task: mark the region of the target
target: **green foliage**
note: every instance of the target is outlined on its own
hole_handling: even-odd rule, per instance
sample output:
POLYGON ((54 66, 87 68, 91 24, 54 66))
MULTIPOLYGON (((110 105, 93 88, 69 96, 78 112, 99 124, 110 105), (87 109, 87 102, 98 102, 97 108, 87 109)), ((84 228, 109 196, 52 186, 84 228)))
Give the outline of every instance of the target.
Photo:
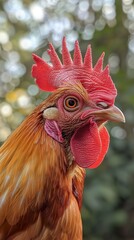
POLYGON ((126 124, 109 123, 108 126, 111 137, 111 142, 109 151, 103 163, 98 169, 92 170, 87 170, 84 193, 82 214, 84 230, 84 240, 105 240, 134 239, 134 189, 133 185, 134 177, 134 78, 134 8, 132 1, 122 0, 124 1, 70 0, 65 1, 59 0, 40 0, 36 1, 28 0, 4 0, 0 2, 0 101, 0 140, 1 144, 32 110, 38 104, 48 95, 40 91, 35 85, 30 73, 32 64, 33 64, 31 53, 34 52, 41 56, 44 51, 43 57, 49 61, 46 51, 50 40, 60 52, 62 35, 66 35, 70 51, 72 51, 74 42, 78 37, 83 55, 89 42, 91 43, 93 51, 93 61, 95 62, 104 50, 106 54, 105 59, 105 64, 109 63, 113 80, 118 90, 118 95, 116 101, 116 105, 120 107, 126 116, 126 124))

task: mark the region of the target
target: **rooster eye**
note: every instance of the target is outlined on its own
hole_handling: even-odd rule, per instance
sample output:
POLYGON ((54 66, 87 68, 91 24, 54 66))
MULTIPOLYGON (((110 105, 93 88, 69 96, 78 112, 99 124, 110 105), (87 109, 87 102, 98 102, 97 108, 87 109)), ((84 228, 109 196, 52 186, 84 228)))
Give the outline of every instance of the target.
POLYGON ((73 97, 67 97, 66 99, 65 97, 64 104, 64 108, 68 111, 74 111, 78 109, 79 107, 79 100, 77 98, 73 97))
POLYGON ((96 105, 101 108, 105 109, 109 107, 109 105, 105 102, 98 102, 96 105))

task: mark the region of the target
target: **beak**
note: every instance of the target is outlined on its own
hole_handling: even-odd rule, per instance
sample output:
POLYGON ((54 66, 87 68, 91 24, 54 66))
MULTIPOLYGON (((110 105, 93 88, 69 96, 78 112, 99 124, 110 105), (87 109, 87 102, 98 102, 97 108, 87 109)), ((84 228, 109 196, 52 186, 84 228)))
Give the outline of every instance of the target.
POLYGON ((100 119, 111 120, 109 121, 120 122, 125 122, 125 118, 123 113, 122 113, 120 109, 115 106, 113 106, 107 109, 105 109, 98 111, 94 112, 94 116, 100 119))
POLYGON ((87 114, 83 114, 87 117, 94 116, 95 120, 101 120, 108 121, 108 120, 116 122, 125 122, 125 118, 123 113, 122 113, 120 109, 115 106, 111 106, 113 107, 110 107, 107 109, 98 110, 98 109, 94 111, 91 112, 91 108, 90 110, 87 114))

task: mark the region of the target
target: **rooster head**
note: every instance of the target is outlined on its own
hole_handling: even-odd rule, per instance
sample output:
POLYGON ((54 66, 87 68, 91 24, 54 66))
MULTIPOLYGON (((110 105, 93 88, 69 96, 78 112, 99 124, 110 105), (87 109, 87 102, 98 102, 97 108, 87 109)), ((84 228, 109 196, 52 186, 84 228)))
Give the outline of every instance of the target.
POLYGON ((78 41, 75 42, 74 56, 73 61, 68 50, 67 47, 65 38, 63 38, 62 45, 62 56, 63 64, 60 60, 51 43, 48 52, 51 58, 52 66, 47 63, 42 59, 34 54, 33 55, 35 63, 32 69, 32 74, 36 81, 36 82, 41 90, 53 92, 50 96, 47 102, 47 106, 42 110, 44 119, 44 129, 46 130, 47 134, 60 143, 72 154, 72 161, 76 162, 80 167, 87 168, 97 168, 103 160, 107 152, 109 145, 109 135, 104 125, 109 120, 117 122, 124 122, 125 120, 123 113, 114 104, 117 93, 115 86, 109 74, 109 68, 107 65, 103 70, 103 64, 104 52, 100 57, 94 67, 92 65, 92 57, 91 48, 89 45, 88 47, 83 61, 78 41))

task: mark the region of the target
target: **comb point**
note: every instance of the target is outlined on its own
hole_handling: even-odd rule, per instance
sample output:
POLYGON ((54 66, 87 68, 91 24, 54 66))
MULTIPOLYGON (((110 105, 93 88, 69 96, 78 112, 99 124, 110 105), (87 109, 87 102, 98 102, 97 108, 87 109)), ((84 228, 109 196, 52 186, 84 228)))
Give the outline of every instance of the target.
POLYGON ((105 80, 110 78, 108 77, 110 76, 109 73, 110 75, 109 66, 108 64, 101 73, 100 77, 103 82, 105 78, 105 80))
POLYGON ((97 62, 94 67, 94 70, 98 72, 101 72, 103 68, 103 62, 105 54, 104 51, 99 58, 97 62))
POLYGON ((52 67, 46 62, 41 58, 38 56, 34 54, 32 54, 33 58, 35 62, 35 63, 32 67, 32 72, 31 70, 32 76, 36 79, 36 83, 41 90, 50 91, 52 91, 54 88, 52 84, 50 83, 48 75, 49 77, 52 70, 52 67))
POLYGON ((49 48, 51 49, 48 49, 48 53, 49 55, 54 68, 57 69, 61 69, 62 65, 60 60, 52 44, 50 42, 49 44, 49 48))
POLYGON ((106 65, 106 66, 103 71, 102 73, 106 75, 109 75, 110 73, 109 65, 106 65))
POLYGON ((92 52, 91 45, 88 45, 86 53, 84 59, 84 66, 90 69, 91 71, 92 69, 92 52))
POLYGON ((62 45, 62 56, 63 64, 66 66, 71 66, 72 65, 72 61, 71 56, 68 50, 66 42, 66 38, 64 37, 63 36, 62 45))
POLYGON ((42 62, 40 63, 44 62, 44 60, 35 54, 33 52, 32 56, 34 61, 37 63, 42 62))
POLYGON ((81 66, 83 62, 82 63, 82 59, 81 50, 80 49, 78 40, 75 41, 74 54, 74 61, 73 59, 74 65, 76 65, 81 66))

